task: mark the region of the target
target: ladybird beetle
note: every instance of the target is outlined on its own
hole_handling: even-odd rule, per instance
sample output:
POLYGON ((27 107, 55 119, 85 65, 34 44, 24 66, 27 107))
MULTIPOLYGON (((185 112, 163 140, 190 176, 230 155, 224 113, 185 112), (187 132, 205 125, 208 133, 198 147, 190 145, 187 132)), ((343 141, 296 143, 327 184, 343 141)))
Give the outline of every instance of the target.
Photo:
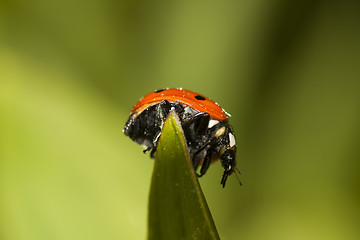
POLYGON ((160 137, 163 125, 171 109, 174 108, 181 122, 192 162, 195 169, 201 164, 200 176, 204 175, 212 162, 220 158, 224 171, 221 182, 222 186, 225 187, 228 176, 232 174, 236 168, 236 143, 233 129, 229 124, 226 112, 215 102, 195 92, 179 88, 175 89, 168 88, 155 91, 140 99, 132 109, 131 114, 124 128, 123 132, 134 141, 144 146, 144 153, 150 151, 151 159, 155 156, 158 141, 160 137))

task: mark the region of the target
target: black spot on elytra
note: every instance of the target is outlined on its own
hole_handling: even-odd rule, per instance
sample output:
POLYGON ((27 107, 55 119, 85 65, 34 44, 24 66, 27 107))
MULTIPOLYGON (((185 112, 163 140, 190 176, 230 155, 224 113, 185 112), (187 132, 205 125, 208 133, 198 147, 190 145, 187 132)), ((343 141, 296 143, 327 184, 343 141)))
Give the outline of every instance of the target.
POLYGON ((205 97, 201 96, 202 95, 198 95, 194 97, 198 100, 205 100, 205 97))
POLYGON ((155 93, 159 93, 165 90, 166 89, 162 89, 154 91, 155 93))

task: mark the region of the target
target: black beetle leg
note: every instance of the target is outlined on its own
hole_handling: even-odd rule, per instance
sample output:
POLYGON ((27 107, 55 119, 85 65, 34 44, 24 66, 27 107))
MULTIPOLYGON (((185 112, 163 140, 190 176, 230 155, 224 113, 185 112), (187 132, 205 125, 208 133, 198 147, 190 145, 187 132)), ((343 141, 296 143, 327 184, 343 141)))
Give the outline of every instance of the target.
POLYGON ((210 140, 205 142, 201 147, 201 148, 196 151, 195 155, 196 155, 203 151, 207 146, 211 144, 211 143, 214 138, 210 139, 210 140))
POLYGON ((182 127, 185 128, 191 127, 189 126, 192 124, 194 124, 194 130, 196 135, 204 135, 208 127, 209 122, 210 120, 210 116, 208 113, 204 112, 199 112, 184 119, 183 119, 182 123, 182 127))
POLYGON ((153 158, 155 157, 155 153, 157 148, 157 146, 154 146, 151 151, 150 153, 150 157, 153 158))
POLYGON ((201 153, 194 155, 192 163, 193 163, 193 166, 195 170, 196 171, 200 163, 203 156, 203 154, 199 154, 201 153))
POLYGON ((151 150, 153 147, 148 147, 144 150, 143 151, 144 154, 151 150))
POLYGON ((211 162, 212 150, 210 149, 208 149, 204 158, 201 169, 200 168, 200 173, 199 177, 203 176, 205 174, 209 167, 211 162))
POLYGON ((166 100, 162 100, 156 107, 156 111, 158 114, 158 121, 160 121, 160 123, 156 123, 161 125, 163 125, 171 109, 171 104, 166 100))
MULTIPOLYGON (((162 127, 171 109, 171 104, 166 100, 164 100, 158 104, 156 110, 158 114, 159 118, 157 123, 154 124, 161 126, 159 127, 162 128, 162 127)), ((152 147, 148 147, 145 151, 144 149, 144 153, 151 150, 150 155, 151 158, 154 158, 158 142, 160 138, 161 132, 161 130, 156 134, 155 133, 155 137, 153 140, 153 145, 152 147)))
POLYGON ((204 141, 203 137, 206 136, 206 133, 210 117, 208 113, 200 112, 196 113, 191 116, 187 117, 182 120, 182 126, 187 142, 189 148, 198 147, 200 143, 204 141))
POLYGON ((171 104, 166 100, 164 100, 158 104, 157 107, 156 111, 157 111, 159 117, 158 122, 154 123, 160 127, 160 131, 155 134, 155 138, 153 140, 153 144, 156 148, 158 142, 160 138, 162 128, 165 121, 171 109, 171 104))

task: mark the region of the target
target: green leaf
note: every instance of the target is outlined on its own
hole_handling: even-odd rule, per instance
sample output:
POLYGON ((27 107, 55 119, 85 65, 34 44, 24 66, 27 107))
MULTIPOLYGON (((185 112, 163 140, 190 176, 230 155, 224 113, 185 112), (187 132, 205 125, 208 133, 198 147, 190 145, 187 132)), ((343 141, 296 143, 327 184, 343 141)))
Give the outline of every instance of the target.
POLYGON ((185 142, 182 128, 176 113, 172 110, 167 119, 162 130, 156 153, 155 164, 152 178, 149 205, 148 228, 148 239, 152 240, 171 239, 220 239, 206 201, 199 184, 196 174, 190 161, 189 156, 185 142))

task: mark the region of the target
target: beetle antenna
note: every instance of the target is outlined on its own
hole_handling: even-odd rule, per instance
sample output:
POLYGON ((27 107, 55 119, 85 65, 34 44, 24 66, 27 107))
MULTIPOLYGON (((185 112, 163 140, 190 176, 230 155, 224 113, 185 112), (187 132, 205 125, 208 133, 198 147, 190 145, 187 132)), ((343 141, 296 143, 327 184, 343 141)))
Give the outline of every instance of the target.
MULTIPOLYGON (((241 187, 242 185, 242 181, 241 183, 240 179, 236 173, 235 171, 235 176, 237 180, 240 185, 241 187)), ((238 174, 241 175, 241 173, 238 168, 235 167, 235 169, 236 169, 238 174)))

